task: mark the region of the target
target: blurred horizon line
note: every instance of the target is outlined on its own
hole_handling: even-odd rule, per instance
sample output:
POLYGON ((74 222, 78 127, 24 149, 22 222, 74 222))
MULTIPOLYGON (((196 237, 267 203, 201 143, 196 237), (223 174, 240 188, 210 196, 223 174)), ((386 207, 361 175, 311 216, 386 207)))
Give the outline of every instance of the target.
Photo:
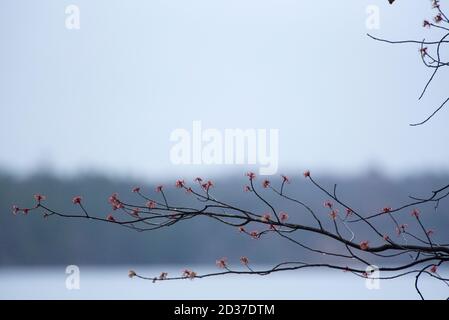
POLYGON ((306 167, 302 167, 294 168, 290 166, 283 169, 272 175, 257 175, 257 167, 245 166, 243 165, 238 168, 233 168, 205 170, 200 170, 196 173, 192 174, 193 169, 182 175, 172 172, 152 175, 147 173, 138 174, 135 172, 127 172, 124 170, 112 172, 111 170, 102 170, 98 168, 80 168, 73 170, 62 170, 49 166, 39 166, 29 170, 23 171, 0 164, 0 175, 9 177, 13 179, 24 180, 36 177, 43 176, 53 178, 60 180, 71 180, 81 178, 90 178, 95 177, 118 181, 129 180, 146 182, 165 181, 176 179, 188 179, 192 180, 199 176, 203 178, 218 180, 216 179, 228 180, 229 178, 244 177, 247 172, 252 171, 256 172, 256 176, 261 179, 273 179, 285 174, 291 178, 302 177, 304 171, 309 170, 317 177, 330 177, 338 179, 355 179, 369 177, 376 177, 391 180, 398 180, 415 177, 422 177, 449 176, 449 170, 441 169, 412 170, 396 172, 383 168, 379 165, 373 165, 367 166, 363 169, 345 171, 328 168, 315 168, 313 171, 306 167))

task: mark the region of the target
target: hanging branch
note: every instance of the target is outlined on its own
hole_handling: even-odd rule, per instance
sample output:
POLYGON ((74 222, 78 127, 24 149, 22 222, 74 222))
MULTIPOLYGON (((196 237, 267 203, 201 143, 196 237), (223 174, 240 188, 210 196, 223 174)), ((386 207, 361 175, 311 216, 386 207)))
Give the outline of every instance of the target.
MULTIPOLYGON (((436 31, 442 31, 442 35, 436 36, 440 39, 429 41, 425 39, 421 40, 405 40, 393 41, 375 37, 369 34, 367 35, 374 40, 391 44, 411 44, 420 45, 419 50, 424 66, 432 70, 431 75, 425 85, 418 99, 421 100, 427 91, 427 90, 441 69, 449 66, 449 61, 443 60, 441 53, 442 47, 447 46, 449 38, 449 20, 448 18, 441 8, 439 0, 432 0, 432 8, 436 10, 437 13, 432 20, 424 20, 423 27, 428 29, 432 29, 436 31)), ((449 101, 449 97, 441 103, 432 113, 423 120, 419 122, 410 124, 412 126, 419 126, 425 124, 447 105, 449 101)))

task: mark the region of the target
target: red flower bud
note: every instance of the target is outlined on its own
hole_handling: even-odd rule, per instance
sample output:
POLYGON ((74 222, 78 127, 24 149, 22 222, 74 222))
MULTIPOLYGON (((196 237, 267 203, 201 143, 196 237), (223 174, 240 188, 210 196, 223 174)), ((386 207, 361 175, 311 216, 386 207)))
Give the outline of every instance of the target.
POLYGON ((337 217, 338 215, 338 210, 334 209, 336 210, 332 210, 330 214, 331 217, 334 221, 337 217))
POLYGON ((283 212, 281 212, 279 216, 281 222, 285 222, 289 219, 289 215, 287 213, 283 212))
POLYGON ((42 200, 43 202, 46 198, 46 196, 39 194, 35 194, 34 197, 34 198, 39 204, 42 200))
POLYGON ((76 196, 72 199, 72 203, 75 204, 81 204, 82 198, 81 196, 76 196))
POLYGON ((362 241, 360 244, 360 249, 363 250, 368 250, 369 248, 369 241, 365 240, 366 241, 362 241))
POLYGON ((353 212, 354 211, 350 208, 346 208, 346 217, 351 216, 353 212))
POLYGON ((202 188, 206 191, 209 191, 210 188, 214 186, 213 182, 209 180, 210 181, 205 182, 207 183, 202 184, 202 188))
POLYGON ((270 185, 270 181, 265 179, 262 184, 263 188, 268 188, 270 185))
POLYGON ((158 280, 166 280, 168 275, 168 273, 166 272, 162 272, 158 278, 158 280))
POLYGON ((246 175, 249 179, 249 180, 253 180, 257 177, 256 176, 254 172, 247 172, 246 175))
POLYGON ((188 278, 192 280, 197 276, 196 272, 195 272, 187 269, 183 271, 183 277, 188 278))
POLYGON ((140 209, 139 208, 135 208, 131 213, 134 217, 139 218, 140 209))
POLYGON ((221 258, 217 260, 216 259, 216 263, 217 267, 223 269, 227 267, 227 259, 228 258, 225 257, 221 258))
POLYGON ((252 231, 251 230, 250 235, 253 239, 259 239, 260 237, 260 235, 258 231, 252 231))
POLYGON ((243 256, 240 258, 240 262, 244 265, 247 266, 249 263, 249 259, 247 257, 243 256))
POLYGON ((390 213, 392 210, 392 208, 390 207, 385 207, 382 209, 383 213, 390 213))
POLYGON ((149 209, 154 209, 156 206, 156 202, 152 200, 151 200, 147 202, 146 205, 149 209))
POLYGON ((183 188, 185 184, 185 181, 183 180, 177 180, 175 184, 176 188, 183 188))

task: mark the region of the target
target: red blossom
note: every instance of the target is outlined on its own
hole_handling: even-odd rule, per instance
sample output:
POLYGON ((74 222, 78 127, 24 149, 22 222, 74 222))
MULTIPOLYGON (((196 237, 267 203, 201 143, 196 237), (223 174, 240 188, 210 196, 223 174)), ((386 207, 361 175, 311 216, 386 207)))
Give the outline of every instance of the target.
POLYGON ((159 275, 158 279, 161 280, 166 280, 168 275, 168 274, 167 272, 163 272, 159 275))
POLYGON ((334 208, 333 207, 333 203, 329 201, 325 201, 324 203, 324 207, 328 207, 330 209, 334 208))
POLYGON ((241 226, 238 228, 239 232, 246 232, 245 228, 241 226))
POLYGON ((369 241, 365 240, 361 242, 360 245, 360 249, 365 251, 366 250, 370 249, 369 248, 369 241))
POLYGON ((427 236, 431 237, 435 232, 433 229, 430 229, 426 231, 427 236))
POLYGON ((338 210, 336 209, 335 209, 331 211, 330 215, 333 220, 335 220, 337 218, 338 214, 338 210))
POLYGON ((196 182, 200 183, 204 180, 202 178, 198 177, 193 180, 196 182))
POLYGON ((175 184, 176 188, 183 188, 185 185, 185 181, 183 180, 177 180, 175 184))
POLYGON ((133 277, 137 276, 136 272, 132 270, 129 270, 128 275, 129 278, 133 278, 133 277))
POLYGON ((389 242, 390 241, 390 237, 388 235, 384 235, 383 238, 385 241, 389 242))
POLYGON ((134 187, 132 190, 133 193, 139 193, 141 189, 140 187, 134 187))
POLYGON ((346 217, 351 216, 353 214, 353 210, 350 208, 346 208, 346 217))
POLYGON ((225 257, 221 258, 217 260, 216 259, 216 263, 217 267, 222 269, 227 268, 227 258, 225 257))
POLYGON ((399 235, 404 232, 407 230, 405 229, 409 226, 406 224, 400 224, 402 225, 398 225, 400 226, 396 228, 396 232, 398 236, 399 235))
POLYGON ((156 187, 155 190, 157 192, 162 192, 163 188, 163 187, 164 186, 160 185, 156 187))
POLYGON ((251 187, 247 185, 244 187, 244 192, 250 192, 251 191, 251 187))
POLYGON ((191 187, 189 187, 186 189, 186 193, 189 194, 193 192, 193 191, 191 187))
POLYGON ((390 207, 385 207, 382 209, 383 213, 390 213, 392 210, 392 208, 390 207))
POLYGON ((29 213, 30 209, 29 208, 25 208, 23 209, 22 210, 25 215, 27 215, 29 213))
POLYGON ((416 217, 414 218, 419 218, 420 212, 418 209, 413 209, 411 212, 411 216, 416 217))
POLYGON ((75 204, 81 204, 82 198, 81 196, 75 196, 74 198, 73 196, 72 203, 75 204))
POLYGON ((135 217, 139 218, 140 209, 138 208, 134 208, 136 209, 133 209, 131 214, 135 217))
POLYGON ((267 213, 268 214, 263 214, 261 218, 261 221, 265 222, 269 222, 271 219, 271 215, 267 213))
POLYGON ((113 193, 108 199, 108 202, 112 204, 115 202, 119 201, 118 199, 118 195, 117 193, 113 193))
POLYGON ((146 204, 146 206, 150 209, 154 209, 156 206, 156 202, 152 200, 149 200, 146 204))
POLYGON ((424 20, 423 23, 423 27, 425 27, 430 28, 431 26, 430 22, 428 20, 424 20))
POLYGON ((213 182, 210 180, 209 179, 206 183, 202 184, 202 188, 206 191, 209 191, 210 188, 214 186, 213 182))
POLYGON ((434 21, 437 23, 441 23, 439 22, 443 21, 443 18, 440 12, 439 14, 438 14, 434 17, 434 21))
POLYGON ((308 169, 307 172, 306 170, 303 174, 305 178, 306 178, 310 177, 311 173, 308 169))
POLYGON ((114 222, 116 222, 115 218, 111 215, 109 215, 106 217, 107 221, 114 222))
POLYGON ((46 198, 46 196, 39 194, 35 194, 34 197, 34 198, 39 204, 42 200, 43 202, 46 198))
POLYGON ((285 222, 289 219, 289 215, 287 213, 283 212, 281 212, 279 216, 281 222, 285 222))
POLYGON ((240 261, 243 265, 247 266, 249 264, 249 260, 246 256, 242 256, 240 259, 240 261))
POLYGON ((437 271, 437 267, 438 269, 437 265, 433 265, 430 269, 430 270, 432 273, 436 273, 437 271))
POLYGON ((419 51, 422 57, 426 56, 427 54, 428 48, 426 47, 419 49, 419 51))
POLYGON ((183 277, 188 278, 192 280, 197 276, 196 272, 186 269, 182 272, 183 277))
POLYGON ((116 210, 124 207, 120 200, 118 199, 118 195, 117 193, 113 193, 109 198, 108 201, 111 205, 113 210, 116 210))
POLYGON ((263 188, 268 188, 270 185, 270 181, 266 179, 265 179, 262 184, 263 188))
POLYGON ((251 230, 250 235, 253 239, 259 239, 260 237, 260 233, 257 231, 252 231, 251 230))
POLYGON ((256 176, 254 172, 247 172, 246 175, 249 179, 249 180, 253 180, 257 177, 256 176))

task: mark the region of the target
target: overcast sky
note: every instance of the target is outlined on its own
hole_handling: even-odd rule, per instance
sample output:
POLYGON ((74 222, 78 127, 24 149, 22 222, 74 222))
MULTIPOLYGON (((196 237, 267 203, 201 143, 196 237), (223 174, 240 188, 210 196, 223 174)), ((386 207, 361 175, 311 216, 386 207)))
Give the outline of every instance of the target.
MULTIPOLYGON (((224 166, 175 166, 169 161, 170 133, 177 128, 192 130, 192 121, 200 119, 204 128, 279 129, 280 171, 311 169, 315 171, 353 174, 375 166, 393 175, 429 171, 449 171, 449 108, 425 126, 412 128, 408 124, 423 119, 446 98, 449 76, 439 75, 421 102, 417 98, 429 75, 429 70, 422 66, 417 45, 391 46, 368 39, 367 32, 393 39, 432 37, 432 32, 421 27, 423 19, 432 16, 429 1, 399 1, 391 7, 386 0, 316 1, 282 0, 212 0, 42 1, 5 0, 0 2, 0 168, 25 174, 43 166, 68 174, 95 169, 110 174, 145 176, 195 175, 222 172, 224 166), (65 9, 70 3, 80 7, 81 30, 67 30, 65 9), (368 30, 366 26, 366 7, 372 4, 380 5, 380 30, 368 30)), ((232 166, 236 171, 245 168, 232 166)))

